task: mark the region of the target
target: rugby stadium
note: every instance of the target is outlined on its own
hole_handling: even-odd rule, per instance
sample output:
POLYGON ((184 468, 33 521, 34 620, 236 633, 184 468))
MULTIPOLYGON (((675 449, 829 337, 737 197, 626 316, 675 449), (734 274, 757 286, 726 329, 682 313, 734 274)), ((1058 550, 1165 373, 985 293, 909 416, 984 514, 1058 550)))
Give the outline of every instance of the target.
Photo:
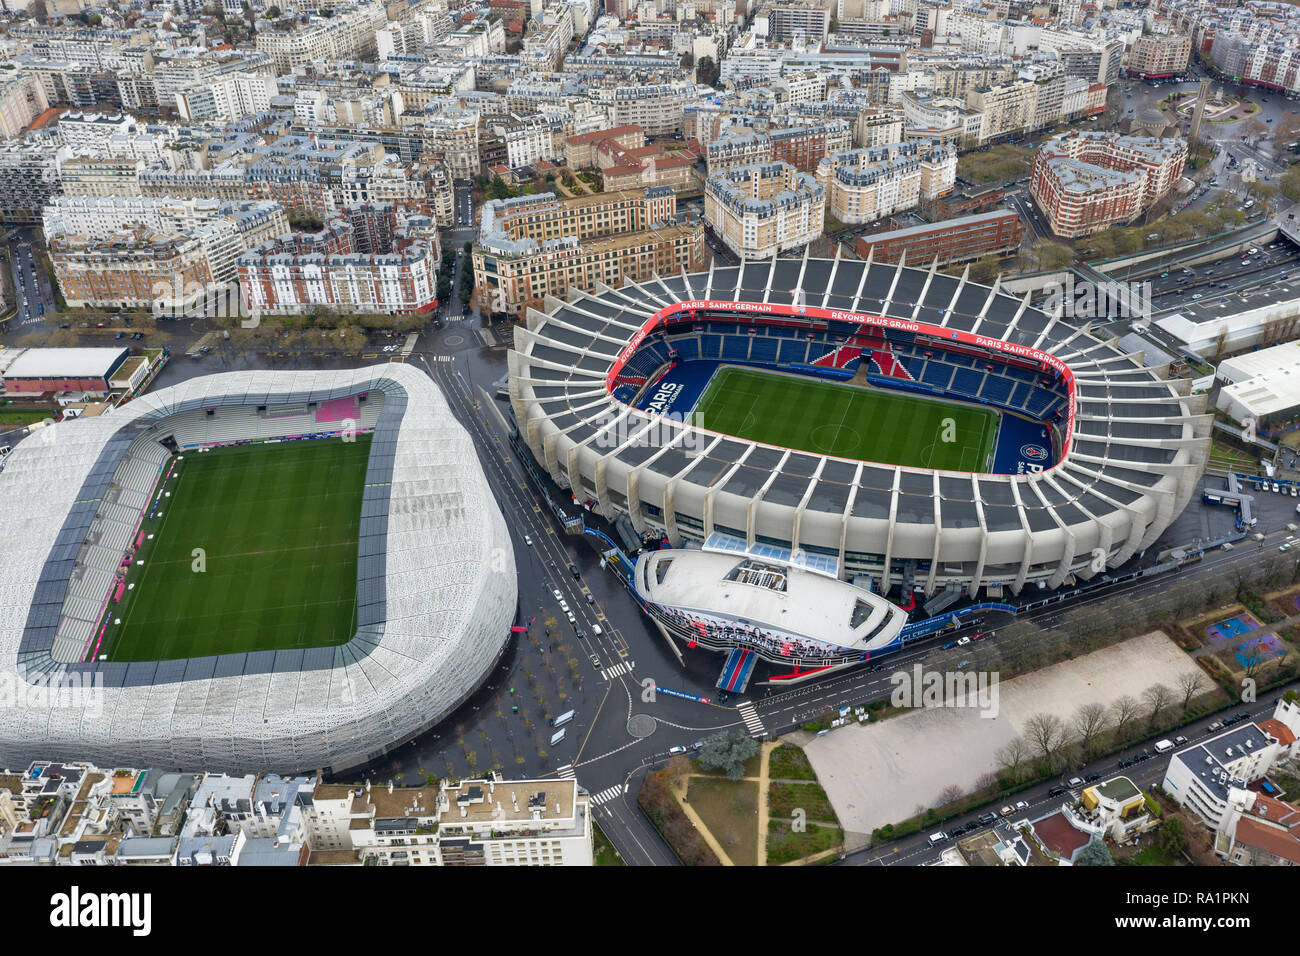
POLYGON ((0 474, 0 681, 15 702, 0 714, 0 754, 8 765, 60 753, 105 764, 151 765, 245 773, 272 767, 335 771, 368 761, 438 723, 481 685, 507 645, 517 606, 514 552, 470 440, 432 380, 410 365, 394 364, 344 371, 247 371, 204 376, 142 397, 101 417, 75 419, 37 432, 12 450, 0 474))
POLYGON ((1189 380, 1177 380, 1059 315, 1030 307, 1029 298, 925 268, 804 255, 668 277, 546 297, 515 332, 508 389, 522 440, 549 475, 579 501, 661 545, 748 554, 855 582, 908 608, 914 595, 1019 593, 1027 584, 1053 587, 1121 565, 1153 543, 1186 505, 1205 466, 1211 428, 1204 395, 1190 395, 1189 380))

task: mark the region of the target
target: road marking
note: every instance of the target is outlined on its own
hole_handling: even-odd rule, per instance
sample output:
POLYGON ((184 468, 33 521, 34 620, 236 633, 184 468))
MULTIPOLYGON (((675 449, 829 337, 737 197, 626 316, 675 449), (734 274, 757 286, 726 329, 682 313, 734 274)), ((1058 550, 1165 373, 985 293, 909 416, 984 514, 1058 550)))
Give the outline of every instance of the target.
POLYGON ((599 806, 622 795, 627 792, 627 788, 626 784, 620 784, 608 788, 597 794, 591 796, 590 800, 593 805, 599 806))
POLYGON ((742 720, 751 734, 758 735, 762 735, 767 732, 752 703, 746 701, 737 706, 737 711, 742 720))
POLYGON ((631 671, 631 667, 625 662, 616 665, 602 672, 602 678, 606 680, 610 680, 620 675, 631 671))
POLYGON ((576 779, 576 773, 572 765, 573 764, 567 764, 557 770, 556 772, 559 777, 565 779, 576 779))

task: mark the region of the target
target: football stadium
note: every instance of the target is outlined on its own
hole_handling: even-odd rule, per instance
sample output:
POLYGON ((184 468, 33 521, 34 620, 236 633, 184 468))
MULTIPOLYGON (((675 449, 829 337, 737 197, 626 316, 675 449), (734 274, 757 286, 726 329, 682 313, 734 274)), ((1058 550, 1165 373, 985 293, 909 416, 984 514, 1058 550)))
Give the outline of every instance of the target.
POLYGON ((1122 564, 1154 542, 1186 505, 1204 468, 1210 436, 1204 398, 1176 379, 1062 317, 1029 306, 1029 299, 924 268, 808 256, 711 267, 708 271, 543 298, 543 308, 529 310, 509 356, 511 401, 522 439, 551 478, 588 506, 663 546, 754 555, 860 584, 907 607, 916 595, 993 596, 1035 585, 1054 587, 1122 564))
POLYGON ((430 378, 406 364, 343 371, 239 372, 205 376, 139 398, 107 415, 57 424, 19 443, 0 470, 0 535, 0 685, 17 702, 0 715, 0 757, 10 764, 61 751, 99 762, 249 772, 268 767, 339 770, 368 761, 439 722, 479 687, 506 647, 517 604, 513 557, 505 527, 469 439, 430 378))

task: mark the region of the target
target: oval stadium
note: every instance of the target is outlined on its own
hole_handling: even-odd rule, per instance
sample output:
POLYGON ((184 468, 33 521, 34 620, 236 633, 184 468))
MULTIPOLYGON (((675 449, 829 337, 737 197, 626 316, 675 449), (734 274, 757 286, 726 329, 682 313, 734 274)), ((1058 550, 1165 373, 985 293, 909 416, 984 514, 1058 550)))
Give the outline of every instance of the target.
POLYGON ((0 536, 0 692, 9 698, 0 716, 0 751, 10 764, 63 752, 94 761, 246 773, 272 767, 337 770, 366 762, 438 722, 478 688, 505 649, 517 605, 514 560, 504 524, 467 435, 428 376, 407 365, 394 364, 346 371, 246 371, 204 376, 144 396, 105 415, 56 424, 19 443, 0 470, 0 536))
POLYGON ((1061 317, 1029 306, 1029 299, 925 268, 809 257, 712 265, 708 271, 548 297, 515 331, 508 390, 522 439, 550 476, 588 506, 665 547, 728 551, 804 567, 868 587, 908 608, 912 594, 996 595, 1034 584, 1051 588, 1122 564, 1152 544, 1186 505, 1205 466, 1210 428, 1203 395, 1190 396, 1188 380, 1176 380, 1061 317))

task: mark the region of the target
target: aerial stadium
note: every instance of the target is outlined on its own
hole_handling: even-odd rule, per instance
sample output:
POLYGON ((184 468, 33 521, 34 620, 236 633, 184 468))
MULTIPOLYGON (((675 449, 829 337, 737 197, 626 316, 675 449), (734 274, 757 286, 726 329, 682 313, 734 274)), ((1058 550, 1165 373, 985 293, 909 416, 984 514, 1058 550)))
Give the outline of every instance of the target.
POLYGON ((479 687, 506 647, 516 610, 514 560, 504 524, 468 438, 430 378, 406 364, 343 371, 248 371, 206 376, 146 395, 101 417, 60 423, 22 441, 5 460, 0 483, 0 687, 13 704, 0 715, 0 758, 9 765, 61 752, 98 762, 248 772, 272 767, 339 770, 366 762, 439 722, 479 687))
POLYGON ((552 478, 587 506, 665 547, 748 554, 849 581, 910 607, 916 596, 993 596, 1034 586, 1054 587, 1122 565, 1154 542, 1187 504, 1206 463, 1210 425, 1203 395, 1189 395, 1189 381, 1175 380, 1061 317, 1032 307, 1021 297, 929 269, 845 259, 772 259, 668 277, 546 298, 515 331, 508 388, 521 439, 552 478))

